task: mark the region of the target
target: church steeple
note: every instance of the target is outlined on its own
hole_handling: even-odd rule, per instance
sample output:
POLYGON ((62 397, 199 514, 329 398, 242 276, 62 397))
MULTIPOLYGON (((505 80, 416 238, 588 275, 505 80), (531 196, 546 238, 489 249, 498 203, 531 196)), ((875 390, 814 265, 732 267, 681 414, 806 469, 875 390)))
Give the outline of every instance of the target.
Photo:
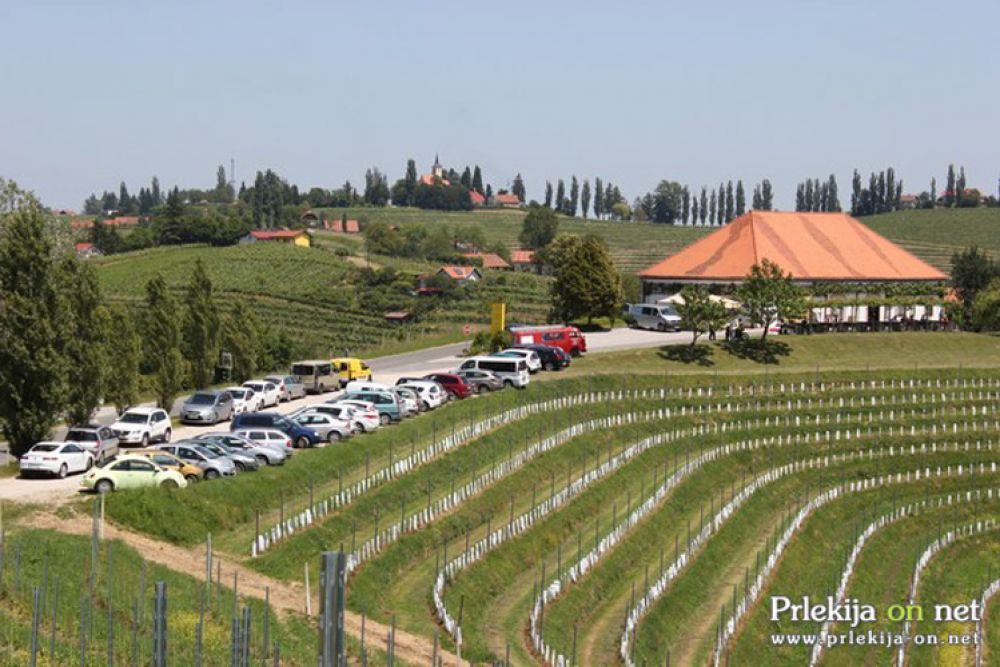
POLYGON ((434 163, 432 167, 432 176, 439 178, 443 178, 444 172, 443 168, 439 161, 439 157, 436 152, 434 163))

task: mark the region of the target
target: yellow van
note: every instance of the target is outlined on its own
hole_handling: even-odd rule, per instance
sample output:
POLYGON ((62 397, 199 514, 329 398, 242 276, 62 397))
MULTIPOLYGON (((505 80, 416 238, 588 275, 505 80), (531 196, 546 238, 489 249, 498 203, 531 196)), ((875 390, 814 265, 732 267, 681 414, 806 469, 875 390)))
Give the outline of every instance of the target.
POLYGON ((334 366, 335 370, 339 375, 339 380, 342 387, 355 380, 372 380, 372 372, 369 366, 362 359, 347 357, 330 359, 334 366))

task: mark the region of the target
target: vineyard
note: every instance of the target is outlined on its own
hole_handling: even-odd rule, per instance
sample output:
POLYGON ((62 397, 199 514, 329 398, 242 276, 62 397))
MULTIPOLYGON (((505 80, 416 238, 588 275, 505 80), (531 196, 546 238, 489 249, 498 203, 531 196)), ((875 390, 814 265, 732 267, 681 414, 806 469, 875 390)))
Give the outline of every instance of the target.
MULTIPOLYGON (((319 554, 328 550, 346 553, 348 653, 360 665, 365 622, 365 664, 467 660, 475 664, 636 665, 767 664, 891 664, 974 664, 976 652, 1000 652, 992 602, 1000 583, 1000 472, 1000 377, 994 367, 835 371, 789 366, 772 373, 654 372, 627 375, 587 372, 534 383, 527 389, 458 402, 369 436, 358 446, 304 452, 283 467, 183 491, 124 491, 107 498, 106 515, 119 542, 88 537, 95 511, 90 502, 69 510, 65 524, 82 526, 75 536, 8 528, 0 574, 5 629, 0 634, 0 653, 13 665, 30 643, 35 589, 40 589, 42 649, 47 650, 52 625, 56 656, 82 651, 97 661, 111 647, 126 665, 132 647, 150 644, 154 580, 170 580, 172 646, 190 660, 196 647, 211 665, 228 650, 246 651, 252 665, 273 657, 277 640, 284 664, 306 664, 314 654, 319 554), (771 619, 771 596, 871 603, 880 614, 859 631, 920 637, 907 645, 775 646, 773 637, 790 633, 843 635, 851 623, 771 619), (985 599, 986 619, 936 622, 929 614, 935 604, 964 604, 985 599), (883 612, 892 604, 924 605, 924 618, 891 619, 883 612), (983 644, 948 644, 950 637, 983 636, 983 644), (171 562, 188 562, 181 573, 163 568, 164 552, 171 562), (203 583, 214 562, 220 569, 209 589, 203 583)), ((969 348, 970 337, 923 334, 938 350, 969 348)), ((585 364, 627 359, 617 353, 582 360, 585 364)), ((631 363, 654 367, 651 356, 631 363)))

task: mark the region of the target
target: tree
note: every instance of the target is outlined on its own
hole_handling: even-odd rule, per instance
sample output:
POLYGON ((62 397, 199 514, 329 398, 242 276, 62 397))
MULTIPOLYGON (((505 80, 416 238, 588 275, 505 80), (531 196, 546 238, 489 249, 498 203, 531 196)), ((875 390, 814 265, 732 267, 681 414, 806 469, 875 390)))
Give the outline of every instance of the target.
POLYGON ((203 388, 209 385, 212 381, 219 350, 219 317, 213 297, 213 285, 202 262, 199 258, 196 263, 186 292, 182 348, 190 367, 192 384, 196 388, 203 388))
POLYGON ((522 247, 538 250, 548 245, 555 238, 558 227, 558 219, 555 213, 551 208, 543 207, 532 207, 524 219, 519 237, 522 247))
POLYGON ((699 337, 705 333, 717 330, 720 322, 724 323, 728 315, 725 308, 722 304, 712 300, 709 293, 703 286, 696 285, 683 288, 680 293, 684 302, 676 305, 676 309, 681 318, 681 328, 692 331, 691 347, 695 346, 699 337))
POLYGON ((566 322, 585 316, 589 324, 594 317, 607 316, 613 320, 621 306, 622 296, 622 283, 620 274, 616 270, 603 240, 592 234, 574 242, 570 242, 559 257, 555 266, 555 279, 552 285, 553 308, 552 315, 554 319, 566 322))
POLYGON ((169 411, 173 404, 177 394, 182 387, 185 375, 185 361, 181 351, 181 332, 180 319, 176 300, 170 295, 165 281, 161 275, 157 275, 146 284, 146 302, 142 317, 144 366, 151 372, 153 389, 159 407, 169 411))
POLYGON ((807 201, 805 191, 805 185, 802 183, 798 183, 796 191, 796 197, 795 210, 798 212, 802 212, 807 210, 807 201))
POLYGON ((747 315, 754 324, 763 327, 762 341, 766 338, 769 326, 776 321, 784 321, 800 316, 805 306, 802 290, 793 283, 792 275, 784 273, 780 266, 765 258, 760 264, 754 264, 750 272, 736 291, 737 297, 742 303, 747 315))
POLYGON ((703 186, 701 190, 700 199, 700 220, 702 225, 704 225, 708 219, 709 209, 709 201, 706 187, 703 186))
POLYGON ((734 217, 735 207, 733 185, 732 181, 728 181, 725 192, 725 211, 724 222, 729 223, 734 217))
POLYGON ((565 212, 566 208, 565 185, 563 179, 558 179, 556 189, 555 199, 553 209, 560 212, 565 212))
POLYGON ((119 305, 112 305, 108 312, 108 319, 114 334, 109 337, 107 344, 107 379, 104 399, 115 406, 119 415, 139 399, 140 384, 139 367, 142 355, 142 340, 137 332, 133 318, 125 308, 119 305))
POLYGON ((483 195, 484 189, 482 173, 479 164, 475 165, 471 181, 471 188, 483 195))
POLYGON ((738 217, 743 215, 746 211, 746 198, 745 191, 742 180, 738 180, 737 183, 735 195, 735 216, 738 217))
POLYGON ((63 292, 67 297, 66 317, 61 326, 66 336, 65 349, 67 392, 67 419, 71 424, 88 423, 103 398, 107 384, 108 346, 113 338, 108 310, 104 305, 97 275, 92 265, 80 262, 72 255, 62 262, 60 274, 63 292))
POLYGON ((693 196, 691 204, 691 224, 695 225, 699 223, 699 215, 700 215, 698 199, 693 196))
POLYGON ((552 182, 546 181, 544 200, 544 206, 551 209, 553 202, 553 191, 551 183, 552 182))
POLYGON ((65 404, 65 341, 62 329, 66 313, 52 259, 52 244, 46 235, 44 214, 39 204, 28 195, 11 213, 0 213, 3 231, 0 241, 0 420, 10 453, 19 458, 36 442, 46 438, 65 404))
POLYGON ((930 204, 928 208, 934 208, 936 205, 937 194, 936 189, 936 178, 932 177, 931 181, 930 192, 930 204))
POLYGON ((526 197, 526 191, 522 176, 519 172, 515 177, 515 178, 511 187, 511 193, 518 197, 520 202, 524 204, 526 197))
POLYGON ((253 313, 242 300, 238 300, 232 311, 223 317, 221 338, 223 350, 231 355, 232 363, 231 381, 241 383, 251 378, 257 367, 257 361, 261 352, 261 346, 259 338, 259 327, 253 313))
POLYGON ((414 206, 415 193, 418 176, 414 159, 408 159, 404 181, 404 200, 406 206, 414 206))
POLYGON ((825 210, 832 212, 841 212, 841 206, 839 201, 837 181, 834 174, 830 174, 828 178, 826 191, 827 195, 827 202, 825 210))
POLYGON ((709 216, 708 216, 710 224, 717 224, 717 218, 716 214, 717 210, 717 199, 716 192, 714 189, 711 193, 709 200, 709 216))
POLYGON ((603 184, 601 178, 595 178, 594 183, 594 212, 595 218, 600 219, 605 212, 603 184))
POLYGON ((387 205, 390 198, 390 194, 387 177, 377 168, 374 167, 367 170, 365 176, 365 189, 363 195, 363 199, 365 203, 371 206, 381 207, 387 205))
POLYGON ((566 214, 571 217, 575 218, 579 200, 579 184, 576 176, 574 174, 571 180, 570 193, 565 211, 566 214))
POLYGON ((469 166, 466 166, 459 180, 459 182, 463 187, 467 188, 471 188, 472 182, 472 175, 469 166))
POLYGON ((153 202, 153 207, 160 206, 163 202, 163 200, 160 185, 158 178, 154 176, 151 183, 151 194, 153 202))
POLYGON ((681 214, 680 218, 682 224, 687 224, 691 210, 691 195, 688 186, 685 185, 682 190, 681 214))
POLYGON ((652 217, 653 221, 660 223, 674 224, 681 216, 683 205, 683 188, 678 182, 663 180, 658 184, 653 196, 653 206, 652 217))
POLYGON ((963 305, 963 310, 967 321, 971 315, 973 303, 978 293, 989 285, 991 281, 998 273, 998 269, 986 254, 981 251, 975 245, 960 252, 954 254, 951 261, 951 283, 963 305))
POLYGON ((120 192, 118 200, 118 207, 121 213, 126 214, 134 213, 136 209, 135 200, 129 193, 124 180, 120 184, 120 192))
POLYGON ((947 174, 946 190, 944 194, 944 207, 951 207, 955 205, 956 199, 956 178, 953 164, 949 164, 947 174))
POLYGON ((159 243, 165 245, 183 243, 184 239, 184 230, 185 206, 182 202, 178 188, 174 187, 167 195, 165 206, 159 218, 159 243))
POLYGON ((763 203, 760 186, 755 184, 752 197, 751 210, 763 210, 763 203))
POLYGON ((985 331, 1000 331, 1000 278, 993 280, 988 286, 977 294, 973 302, 971 310, 971 323, 976 330, 985 331))
POLYGON ((773 210, 773 189, 769 179, 764 179, 761 184, 762 210, 768 211, 773 210))
POLYGON ((583 183, 580 198, 582 218, 586 219, 587 218, 591 200, 591 189, 589 180, 584 179, 583 183))

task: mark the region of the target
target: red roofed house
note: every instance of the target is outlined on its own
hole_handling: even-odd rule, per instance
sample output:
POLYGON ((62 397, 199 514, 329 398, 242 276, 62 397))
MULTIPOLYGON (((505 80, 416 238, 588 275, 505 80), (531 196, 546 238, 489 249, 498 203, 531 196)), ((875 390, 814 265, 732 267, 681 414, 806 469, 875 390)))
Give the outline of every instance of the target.
POLYGON ((516 194, 504 193, 493 195, 493 205, 504 208, 521 208, 523 204, 516 194))
POLYGON ((471 252, 473 253, 463 253, 464 257, 474 258, 479 257, 482 261, 482 265, 484 269, 510 269, 512 266, 501 257, 495 253, 471 252))
POLYGON ((74 245, 76 255, 78 259, 85 259, 96 256, 102 255, 101 251, 95 247, 93 243, 85 242, 79 242, 74 245))
POLYGON ((355 234, 360 233, 360 224, 358 220, 347 220, 344 224, 344 232, 350 234, 355 234))
POLYGON ((311 238, 308 232, 304 230, 255 230, 244 236, 240 241, 241 244, 258 242, 259 241, 266 241, 288 243, 301 247, 311 247, 311 238))
POLYGON ((511 252, 511 262, 516 269, 529 269, 533 267, 535 263, 535 253, 533 250, 519 249, 511 252))
POLYGON ((482 275, 478 268, 471 266, 458 266, 451 265, 443 266, 437 273, 437 275, 444 275, 452 279, 462 286, 471 283, 476 282, 482 279, 482 275))
POLYGON ((484 195, 475 190, 470 190, 469 192, 472 205, 476 207, 480 207, 486 205, 486 199, 484 195))

